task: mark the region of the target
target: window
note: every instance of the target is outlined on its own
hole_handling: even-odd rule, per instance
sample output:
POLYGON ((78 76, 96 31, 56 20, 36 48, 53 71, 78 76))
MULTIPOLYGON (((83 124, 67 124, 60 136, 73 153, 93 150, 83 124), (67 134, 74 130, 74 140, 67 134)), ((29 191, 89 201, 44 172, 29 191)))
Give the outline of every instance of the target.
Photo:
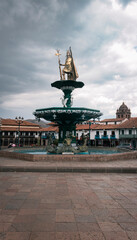
POLYGON ((99 136, 99 131, 96 131, 96 135, 99 136))
POLYGON ((113 137, 115 135, 115 131, 111 131, 113 132, 111 133, 113 137))
POLYGON ((122 130, 122 134, 124 135, 124 130, 122 130))
POLYGON ((129 132, 130 136, 132 134, 132 130, 130 128, 129 132))
POLYGON ((104 131, 104 136, 107 136, 107 131, 104 131))
POLYGON ((8 146, 8 139, 6 137, 4 140, 4 146, 8 146))

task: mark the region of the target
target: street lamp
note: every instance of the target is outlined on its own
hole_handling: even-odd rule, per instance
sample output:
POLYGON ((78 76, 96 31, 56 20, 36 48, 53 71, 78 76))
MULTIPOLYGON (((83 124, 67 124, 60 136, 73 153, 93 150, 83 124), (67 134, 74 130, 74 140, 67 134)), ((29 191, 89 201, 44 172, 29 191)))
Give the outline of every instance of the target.
POLYGON ((24 118, 19 116, 20 117, 16 117, 15 119, 18 125, 18 148, 20 144, 20 142, 19 144, 20 132, 20 126, 23 122, 24 118))
POLYGON ((133 126, 133 150, 137 149, 136 148, 136 144, 135 131, 135 126, 133 126))
POLYGON ((90 145, 90 130, 91 122, 89 120, 89 147, 90 145))
POLYGON ((0 121, 0 151, 1 149, 1 133, 2 133, 1 129, 2 123, 1 122, 1 118, 0 121))

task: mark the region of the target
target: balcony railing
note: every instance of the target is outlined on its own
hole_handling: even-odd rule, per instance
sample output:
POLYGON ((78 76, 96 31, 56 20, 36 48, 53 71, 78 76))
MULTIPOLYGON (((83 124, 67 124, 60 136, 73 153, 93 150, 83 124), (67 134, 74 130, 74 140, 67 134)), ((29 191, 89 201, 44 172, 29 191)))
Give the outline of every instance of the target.
POLYGON ((110 139, 116 139, 116 136, 114 135, 110 135, 110 139))
POLYGON ((100 139, 100 135, 95 135, 95 139, 100 139))
POLYGON ((119 139, 133 139, 137 138, 137 134, 120 134, 119 137, 119 139))
POLYGON ((47 136, 41 136, 41 139, 47 139, 47 136))
POLYGON ((101 138, 105 140, 106 139, 108 139, 108 135, 102 135, 101 138))

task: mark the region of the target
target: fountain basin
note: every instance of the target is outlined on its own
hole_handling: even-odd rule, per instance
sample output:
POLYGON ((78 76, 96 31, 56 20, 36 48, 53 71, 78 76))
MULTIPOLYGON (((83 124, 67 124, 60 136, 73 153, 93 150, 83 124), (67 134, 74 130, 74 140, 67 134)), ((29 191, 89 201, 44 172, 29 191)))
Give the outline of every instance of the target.
POLYGON ((91 162, 95 161, 104 162, 111 161, 128 160, 137 159, 137 151, 128 152, 109 154, 91 154, 93 155, 87 154, 67 155, 51 154, 31 154, 16 152, 4 151, 0 151, 0 157, 19 159, 29 161, 43 161, 47 162, 52 161, 73 161, 77 162, 82 161, 86 161, 91 162))

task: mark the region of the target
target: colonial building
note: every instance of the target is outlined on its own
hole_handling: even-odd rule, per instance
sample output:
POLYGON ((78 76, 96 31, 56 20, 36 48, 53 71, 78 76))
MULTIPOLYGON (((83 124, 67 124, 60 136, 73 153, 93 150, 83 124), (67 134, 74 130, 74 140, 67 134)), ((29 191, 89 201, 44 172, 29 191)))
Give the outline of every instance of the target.
POLYGON ((119 138, 117 129, 117 125, 113 124, 106 125, 102 124, 101 124, 97 126, 95 126, 97 127, 93 129, 91 136, 94 141, 94 145, 97 146, 117 146, 119 142, 118 141, 119 138))
POLYGON ((105 119, 97 123, 95 122, 93 126, 89 121, 87 125, 85 124, 77 125, 77 135, 78 137, 82 135, 82 133, 85 135, 89 134, 90 140, 90 144, 93 146, 116 146, 120 144, 130 144, 135 148, 137 144, 137 118, 131 118, 131 113, 127 106, 123 103, 117 111, 118 114, 117 118, 109 119, 105 119))
POLYGON ((37 143, 39 134, 40 128, 38 124, 31 123, 27 121, 23 120, 23 121, 19 123, 14 119, 1 119, 0 133, 1 141, 1 146, 7 146, 12 143, 16 145, 28 145, 35 144, 37 143))
POLYGON ((17 147, 18 145, 23 146, 40 145, 45 146, 50 139, 57 139, 58 137, 58 128, 52 125, 50 126, 47 125, 47 128, 43 128, 37 124, 36 123, 32 123, 24 120, 19 122, 15 119, 0 119, 1 120, 0 129, 0 146, 8 146, 11 144, 15 144, 17 147))
POLYGON ((137 117, 132 117, 134 118, 131 118, 119 125, 117 129, 119 130, 119 144, 125 144, 130 143, 135 149, 137 145, 137 117))
POLYGON ((116 146, 122 144, 131 144, 132 147, 136 148, 137 144, 137 118, 129 118, 131 119, 126 119, 122 122, 118 124, 95 124, 90 126, 86 125, 78 125, 77 128, 77 134, 79 140, 81 138, 79 137, 83 134, 90 137, 90 145, 93 146, 116 146))

